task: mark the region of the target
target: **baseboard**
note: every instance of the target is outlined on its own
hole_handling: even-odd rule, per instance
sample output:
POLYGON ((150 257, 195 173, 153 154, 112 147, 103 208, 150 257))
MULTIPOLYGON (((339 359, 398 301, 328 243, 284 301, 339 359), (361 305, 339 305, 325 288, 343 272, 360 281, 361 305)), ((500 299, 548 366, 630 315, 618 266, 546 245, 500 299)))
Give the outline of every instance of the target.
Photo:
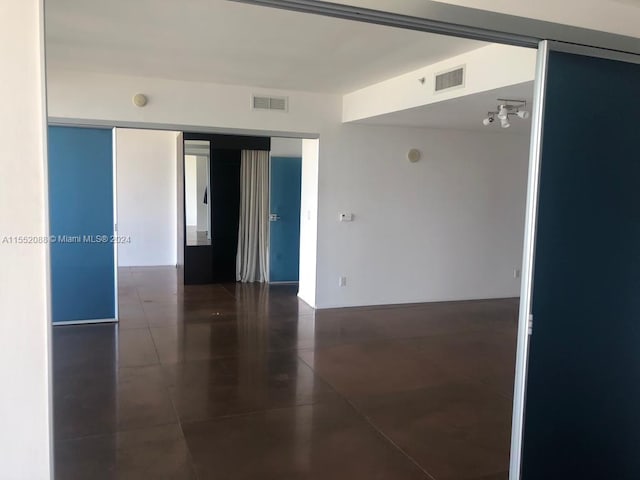
POLYGON ((298 294, 297 296, 299 300, 303 302, 306 305, 311 308, 315 310, 316 308, 317 307, 313 305, 308 302, 298 294))
POLYGON ((418 306, 427 304, 448 303, 466 303, 489 301, 512 300, 519 300, 519 297, 507 296, 509 297, 500 296, 498 297, 489 297, 453 299, 431 299, 420 301, 411 300, 407 301, 376 303, 340 304, 333 304, 319 305, 315 307, 318 310, 349 309, 377 309, 401 307, 407 307, 418 306))

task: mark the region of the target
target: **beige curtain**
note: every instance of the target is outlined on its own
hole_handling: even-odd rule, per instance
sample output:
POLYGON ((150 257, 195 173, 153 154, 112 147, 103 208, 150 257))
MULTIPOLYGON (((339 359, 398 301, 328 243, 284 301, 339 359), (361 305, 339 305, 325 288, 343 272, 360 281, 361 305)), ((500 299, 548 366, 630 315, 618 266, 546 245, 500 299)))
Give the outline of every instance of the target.
POLYGON ((268 226, 269 204, 269 152, 261 151, 243 150, 241 154, 241 169, 240 192, 241 197, 236 268, 236 280, 242 282, 266 282, 268 278, 268 226))

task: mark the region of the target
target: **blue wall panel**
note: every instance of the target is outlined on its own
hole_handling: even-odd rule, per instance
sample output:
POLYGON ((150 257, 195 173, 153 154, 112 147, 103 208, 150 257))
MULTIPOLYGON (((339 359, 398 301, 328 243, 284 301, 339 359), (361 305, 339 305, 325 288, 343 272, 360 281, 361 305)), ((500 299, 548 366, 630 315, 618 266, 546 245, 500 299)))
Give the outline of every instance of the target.
POLYGON ((533 285, 533 332, 530 342, 521 479, 526 480, 569 479, 640 480, 640 123, 636 114, 640 109, 640 65, 559 52, 550 52, 544 115, 539 198, 533 285))
POLYGON ((277 282, 298 281, 299 274, 300 215, 302 159, 298 157, 271 157, 270 204, 271 213, 276 214, 280 217, 277 221, 270 222, 270 282, 277 282))
POLYGON ((114 233, 112 130, 66 127, 48 127, 48 152, 52 309, 53 322, 108 319, 114 319, 116 310, 115 299, 114 245, 111 238, 114 233))

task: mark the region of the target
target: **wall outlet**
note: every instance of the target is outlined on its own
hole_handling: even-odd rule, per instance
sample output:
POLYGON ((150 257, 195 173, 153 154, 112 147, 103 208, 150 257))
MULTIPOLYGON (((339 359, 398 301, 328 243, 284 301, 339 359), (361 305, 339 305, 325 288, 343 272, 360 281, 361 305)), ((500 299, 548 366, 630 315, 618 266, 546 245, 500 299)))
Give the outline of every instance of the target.
POLYGON ((347 284, 347 277, 343 276, 340 276, 339 279, 338 286, 341 287, 345 287, 347 284))
POLYGON ((518 268, 517 268, 513 270, 513 275, 515 279, 519 279, 521 276, 521 270, 518 268))

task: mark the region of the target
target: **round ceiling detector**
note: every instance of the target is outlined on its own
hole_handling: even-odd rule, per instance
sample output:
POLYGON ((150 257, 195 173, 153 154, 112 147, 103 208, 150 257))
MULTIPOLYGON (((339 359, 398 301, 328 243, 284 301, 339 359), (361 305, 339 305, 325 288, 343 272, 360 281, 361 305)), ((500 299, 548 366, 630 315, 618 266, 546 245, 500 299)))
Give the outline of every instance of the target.
POLYGON ((139 93, 133 96, 133 103, 138 107, 143 107, 147 104, 148 100, 146 96, 143 94, 139 93))
POLYGON ((408 151, 407 157, 411 163, 415 163, 419 161, 421 157, 421 153, 420 150, 416 149, 412 149, 408 151))

